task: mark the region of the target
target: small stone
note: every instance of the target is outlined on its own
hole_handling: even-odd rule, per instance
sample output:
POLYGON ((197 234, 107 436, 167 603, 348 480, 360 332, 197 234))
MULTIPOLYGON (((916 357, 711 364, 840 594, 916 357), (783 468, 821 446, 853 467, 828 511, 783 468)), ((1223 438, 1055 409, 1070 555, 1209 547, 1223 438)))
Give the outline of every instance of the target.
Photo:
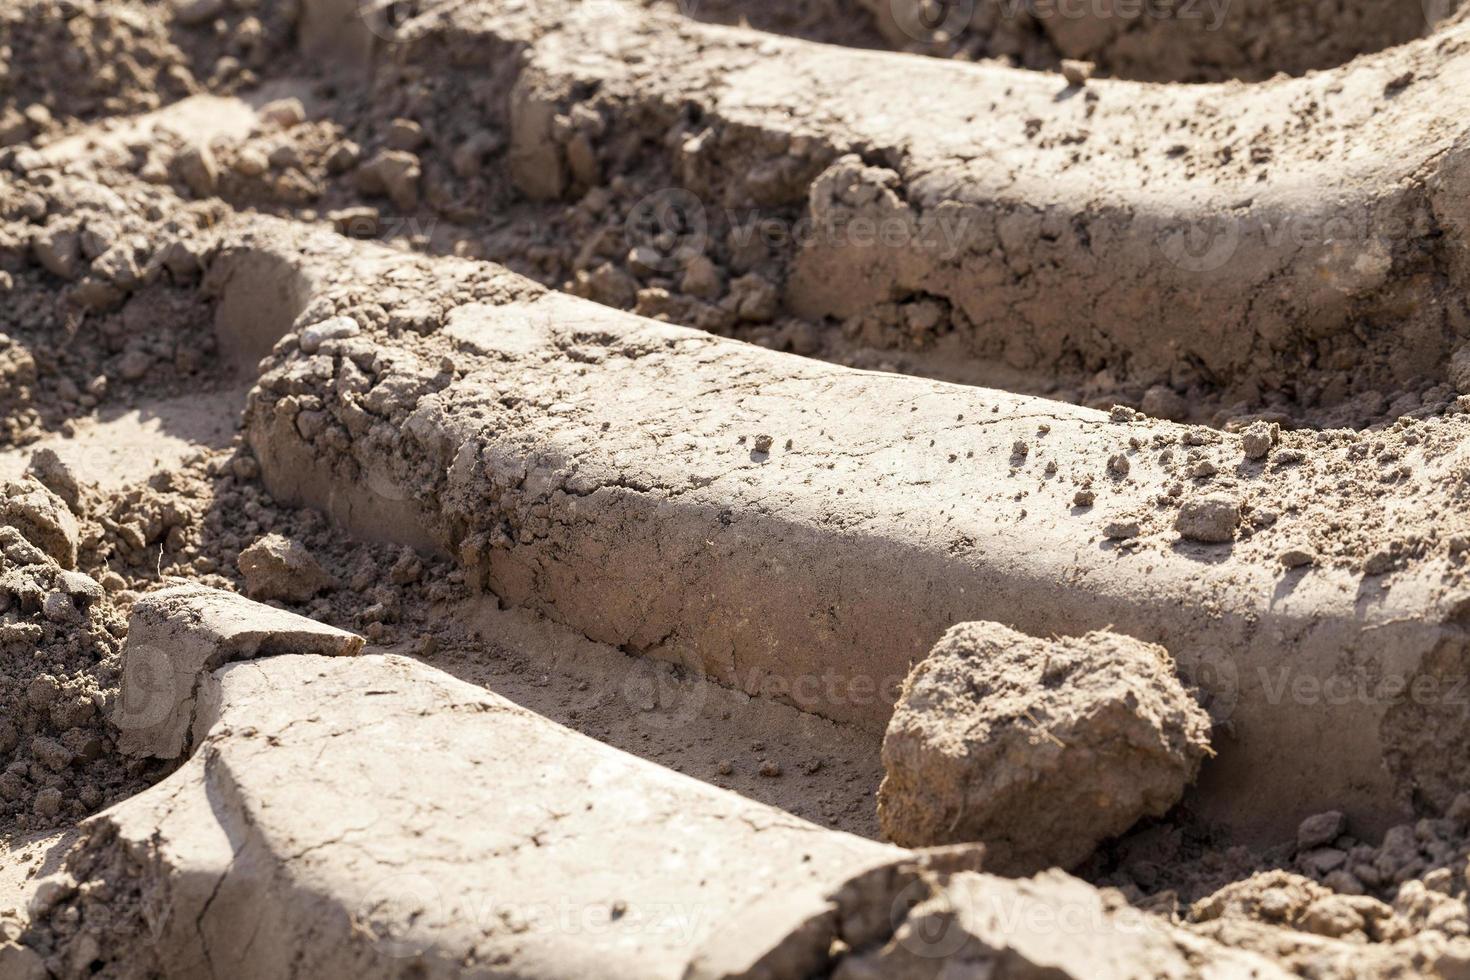
POLYGON ((145 377, 154 363, 153 357, 146 352, 136 348, 132 348, 124 352, 118 362, 118 374, 126 381, 139 381, 145 377))
POLYGON ((1323 876, 1342 867, 1347 859, 1347 853, 1337 848, 1321 847, 1303 853, 1300 858, 1301 864, 1319 877, 1323 876))
POLYGON ((1378 550, 1363 561, 1362 569, 1363 575, 1372 576, 1385 574, 1394 567, 1394 559, 1390 551, 1384 550, 1378 550))
POLYGON ((396 150, 384 150, 360 167, 357 174, 358 188, 365 194, 387 196, 400 211, 412 211, 417 207, 419 200, 419 184, 422 174, 419 158, 408 152, 396 150))
POLYGON ((779 763, 772 760, 764 760, 760 766, 759 773, 762 777, 771 778, 781 777, 783 770, 779 763))
POLYGON ((1181 507, 1175 526, 1184 539, 1204 543, 1226 543, 1232 541, 1241 519, 1241 507, 1239 501, 1223 494, 1214 494, 1189 501, 1181 507))
POLYGON ((60 814, 64 798, 61 790, 54 787, 48 787, 43 789, 36 795, 33 806, 34 812, 39 816, 45 818, 54 818, 60 814))
POLYGON ((1357 879, 1352 873, 1346 870, 1339 869, 1326 874, 1323 880, 1323 885, 1340 894, 1351 895, 1363 895, 1366 890, 1362 882, 1357 879))
POLYGON ((486 157, 503 149, 504 141, 500 134, 492 130, 482 130, 471 135, 452 152, 451 165, 456 175, 463 179, 468 180, 478 175, 483 168, 486 157))
POLYGON ((405 548, 389 572, 389 580, 396 585, 406 585, 414 583, 420 580, 423 574, 423 561, 412 548, 405 548))
POLYGON ((1131 464, 1127 456, 1121 453, 1111 455, 1107 464, 1107 471, 1115 477, 1121 478, 1127 476, 1131 468, 1131 464))
POLYGON ((666 260, 659 250, 648 244, 640 244, 630 249, 627 255, 626 260, 628 266, 634 274, 645 277, 658 274, 663 268, 666 260))
POLYGON ((252 456, 241 455, 233 458, 230 462, 230 472, 237 480, 248 481, 256 479, 260 474, 259 464, 252 456))
POLYGON ((696 255, 686 263, 680 286, 681 292, 703 299, 710 300, 717 299, 723 290, 723 280, 719 269, 711 259, 704 255, 696 255))
POLYGON ((1365 925, 1363 914, 1344 896, 1330 895, 1313 900, 1301 915, 1296 924, 1302 931, 1335 938, 1363 932, 1365 925))
POLYGON ((56 623, 66 623, 77 619, 78 612, 76 607, 69 596, 64 592, 57 591, 48 593, 42 603, 42 612, 49 621, 56 623))
POLYGON ((1462 828, 1470 826, 1470 792, 1461 792, 1455 797, 1446 813, 1446 817, 1462 828))
POLYGON ((1428 872, 1423 879, 1424 886, 1428 891, 1446 895, 1452 894, 1454 886, 1454 876, 1449 868, 1437 868, 1428 872))
POLYGON ((1256 421, 1246 428, 1241 437, 1244 454, 1249 460, 1263 460, 1280 440, 1280 427, 1278 423, 1267 423, 1263 421, 1256 421))
MULTIPOLYGON (((76 893, 77 883, 71 874, 63 871, 40 880, 34 887, 26 910, 33 921, 47 915, 59 904, 76 893)), ((37 812, 41 812, 39 795, 55 793, 54 799, 56 807, 52 813, 42 815, 54 816, 60 809, 60 791, 53 788, 47 788, 38 795, 37 804, 37 812)))
POLYGON ((303 410, 296 415, 295 424, 297 431, 305 441, 312 442, 325 430, 330 420, 328 413, 320 410, 303 410))
POLYGON ((361 331, 360 325, 354 318, 347 316, 336 316, 307 327, 300 332, 299 345, 304 354, 316 354, 323 343, 329 340, 345 339, 359 335, 361 331))
POLYGON ((1089 507, 1093 505, 1095 501, 1095 492, 1090 489, 1080 489, 1074 494, 1073 501, 1074 506, 1081 507, 1089 507))
POLYGON ((565 151, 567 166, 576 181, 584 187, 596 187, 602 183, 602 172, 595 145, 591 136, 584 132, 577 132, 572 135, 565 145, 565 151))
POLYGON ((425 143, 426 139, 424 132, 420 124, 411 119, 403 118, 395 118, 389 125, 385 140, 386 145, 391 149, 402 151, 414 151, 418 149, 425 143))
POLYGON ((237 565, 244 578, 247 595, 257 599, 279 599, 290 602, 303 602, 336 585, 333 579, 301 543, 278 534, 267 534, 240 552, 237 565))
POLYGON ((1326 845, 1341 835, 1346 829, 1347 823, 1345 815, 1339 811, 1328 811, 1308 817, 1300 823, 1297 833, 1297 844, 1299 851, 1306 851, 1326 845))
POLYGON ((334 146, 327 156, 326 163, 329 173, 340 174, 357 166, 361 158, 361 149, 358 144, 350 140, 344 140, 334 146))
POLYGON ((244 177, 251 178, 260 177, 270 169, 270 161, 266 154, 256 147, 246 146, 239 151, 233 163, 233 168, 236 173, 244 177))
POLYGON ((1094 63, 1073 59, 1063 59, 1060 65, 1061 71, 1065 81, 1072 86, 1084 86, 1091 78, 1095 69, 1094 63))
POLYGON ((175 160, 175 168, 180 178, 198 198, 212 196, 217 188, 219 168, 215 156, 207 144, 197 144, 182 151, 175 160))
POLYGON ((304 122, 306 115, 304 107, 299 98, 288 97, 268 103, 259 110, 258 116, 264 122, 286 130, 304 122))
POLYGON ((304 166, 299 149, 291 143, 284 143, 273 148, 267 158, 268 165, 279 170, 287 170, 292 169, 301 170, 304 166))
POLYGON ((1289 569, 1293 569, 1313 565, 1317 560, 1317 556, 1311 549, 1303 547, 1289 547, 1279 554, 1279 559, 1282 565, 1289 569))
POLYGON ((946 313, 945 307, 933 300, 925 300, 907 304, 903 309, 904 320, 910 334, 916 337, 920 337, 936 332, 944 320, 946 313))
POLYGON ((79 509, 81 492, 80 483, 71 466, 61 459, 54 449, 47 447, 38 450, 32 455, 26 473, 37 480, 58 496, 75 514, 79 509))
POLYGON ((34 756, 47 768, 54 772, 59 772, 71 765, 75 757, 69 749, 58 741, 42 736, 31 739, 31 749, 34 756))
POLYGON ((604 305, 620 309, 632 308, 638 299, 638 281, 626 271, 612 263, 603 263, 589 272, 579 273, 578 292, 587 298, 604 305))
POLYGON ((80 248, 80 236, 74 228, 53 224, 40 231, 32 241, 31 247, 33 256, 42 267, 58 277, 69 280, 75 279, 82 273, 82 262, 80 248))
POLYGON ((1140 532, 1140 523, 1136 520, 1115 520, 1108 523, 1104 528, 1104 536, 1113 540, 1126 540, 1136 538, 1140 532))
POLYGON ((779 298, 775 287, 764 278, 756 273, 749 273, 730 282, 730 293, 727 299, 737 316, 742 320, 754 323, 765 323, 774 318, 778 308, 779 298))
POLYGON ((381 211, 375 207, 363 205, 334 210, 328 213, 327 218, 339 234, 352 238, 367 239, 378 237, 382 231, 381 211))
MULTIPOLYGON (((52 975, 41 956, 30 948, 5 940, 2 929, 0 932, 0 975, 10 980, 45 980, 52 975)), ((84 975, 82 968, 71 971, 76 975, 84 975)))
POLYGON ((733 773, 734 769, 733 763, 728 760, 720 760, 716 767, 718 774, 725 776, 729 776, 733 773))
POLYGON ((757 434, 754 438, 753 444, 755 453, 769 453, 773 444, 773 437, 768 434, 757 434))
POLYGON ((785 343, 791 352, 805 356, 817 354, 823 347, 822 331, 812 323, 802 320, 789 321, 785 329, 785 343))
POLYGON ((1140 410, 1148 416, 1173 421, 1182 421, 1188 414, 1188 403, 1173 389, 1163 385, 1155 385, 1146 391, 1140 403, 1140 410))
POLYGON ((102 600, 105 594, 103 586, 91 577, 81 572, 72 570, 67 570, 60 573, 58 577, 58 585, 67 595, 83 600, 86 604, 102 600))

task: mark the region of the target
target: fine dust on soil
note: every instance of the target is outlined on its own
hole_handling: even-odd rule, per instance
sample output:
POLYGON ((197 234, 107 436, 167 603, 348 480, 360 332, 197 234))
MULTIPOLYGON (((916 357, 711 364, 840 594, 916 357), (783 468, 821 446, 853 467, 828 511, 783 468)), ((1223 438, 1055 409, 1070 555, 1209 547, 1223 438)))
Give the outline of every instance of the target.
MULTIPOLYGON (((574 203, 530 204, 516 195, 501 166, 506 140, 493 77, 458 88, 413 66, 387 66, 359 88, 316 79, 292 51, 290 4, 196 3, 212 12, 196 24, 148 0, 35 0, 0 10, 8 86, 0 105, 0 165, 8 165, 106 118, 145 112, 188 96, 239 94, 266 108, 260 125, 199 144, 167 130, 88 145, 79 181, 22 167, 0 189, 0 472, 9 522, 0 533, 0 845, 0 876, 44 874, 51 848, 33 843, 165 775, 165 767, 122 760, 107 721, 129 606, 139 593, 179 580, 248 591, 239 555, 267 533, 297 541, 327 573, 321 588, 287 608, 367 635, 372 650, 407 653, 620 748, 831 827, 877 837, 878 741, 867 734, 680 675, 517 610, 489 608, 450 561, 350 539, 317 512, 274 501, 236 430, 252 373, 217 350, 201 232, 237 208, 279 214, 418 251, 486 258, 595 301, 776 348, 856 366, 993 382, 1088 404, 1122 403, 1210 423, 1377 426, 1371 433, 1285 434, 1283 446, 1325 441, 1342 450, 1344 481, 1392 480, 1419 434, 1390 423, 1400 416, 1433 417, 1458 407, 1452 386, 1379 392, 1319 412, 1267 396, 1261 404, 1220 404, 1203 381, 1179 390, 1138 389, 1107 371, 1020 380, 935 350, 958 328, 948 304, 921 296, 884 305, 831 330, 782 311, 776 288, 790 255, 716 227, 714 256, 673 274, 638 251, 652 232, 640 223, 637 204, 670 176, 631 163, 574 203)), ((1307 823, 1298 839, 1258 852, 1215 839, 1182 809, 1104 846, 1080 872, 1140 905, 1314 976, 1352 968, 1384 976, 1470 968, 1449 941, 1470 935, 1466 903, 1470 797, 1442 817, 1394 828, 1381 840, 1362 838, 1330 813, 1307 823)), ((836 0, 789 19, 763 19, 749 4, 713 3, 699 16, 853 45, 894 47, 854 0, 836 0)), ((1079 53, 1120 75, 1142 75, 1125 42, 1069 53, 1033 25, 983 50, 936 40, 916 47, 946 57, 1008 57, 1027 67, 1049 68, 1079 53)), ((1366 48, 1334 36, 1288 60, 1273 27, 1266 50, 1224 53, 1189 81, 1322 67, 1366 48)), ((1317 545, 1325 560, 1356 564, 1456 542, 1404 540, 1384 545, 1389 528, 1317 545)), ((1375 43, 1401 39, 1407 29, 1390 25, 1375 43)))

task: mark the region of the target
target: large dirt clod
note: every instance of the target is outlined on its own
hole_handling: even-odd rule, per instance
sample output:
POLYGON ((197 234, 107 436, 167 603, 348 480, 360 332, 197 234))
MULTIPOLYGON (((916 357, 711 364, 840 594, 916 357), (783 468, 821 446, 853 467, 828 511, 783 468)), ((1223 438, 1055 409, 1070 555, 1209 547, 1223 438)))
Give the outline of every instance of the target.
POLYGON ((1160 815, 1177 802, 1208 751, 1209 718, 1175 678, 1171 659, 1162 647, 1100 630, 1079 638, 1036 639, 994 623, 974 622, 953 627, 908 677, 882 746, 885 776, 879 795, 880 822, 887 837, 908 847, 979 840, 988 846, 990 869, 1023 874, 1055 865, 1070 868, 1088 856, 1099 842, 1124 831, 1145 815, 1160 815))
POLYGON ((239 566, 244 579, 247 593, 253 598, 263 600, 277 599, 295 602, 305 601, 333 585, 333 580, 316 559, 302 544, 277 534, 270 534, 261 538, 240 553, 239 566))

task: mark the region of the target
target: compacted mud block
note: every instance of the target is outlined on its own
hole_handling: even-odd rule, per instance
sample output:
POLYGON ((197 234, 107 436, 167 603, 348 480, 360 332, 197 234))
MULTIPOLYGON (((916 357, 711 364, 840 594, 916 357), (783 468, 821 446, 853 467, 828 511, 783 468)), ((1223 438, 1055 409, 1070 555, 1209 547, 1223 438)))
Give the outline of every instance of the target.
POLYGON ((1144 816, 1160 816, 1178 802, 1208 751, 1209 718, 1174 677, 1172 662, 1163 648, 1111 633, 1095 632, 1080 638, 1035 639, 993 623, 964 623, 950 630, 907 679, 882 745, 885 775, 877 803, 885 837, 908 846, 983 840, 990 870, 1023 874, 1055 866, 1070 867, 1087 857, 1101 841, 1122 833, 1144 816))
POLYGON ((112 719, 122 733, 118 746, 126 754, 176 759, 185 753, 197 707, 197 688, 208 673, 229 662, 290 653, 352 656, 362 650, 363 637, 221 590, 185 585, 146 594, 135 602, 130 618, 119 700, 112 719))
POLYGON ((195 754, 185 767, 160 785, 95 819, 66 864, 66 878, 30 902, 37 947, 71 976, 78 965, 101 959, 120 975, 198 976, 227 967, 233 977, 331 976, 398 977, 407 969, 421 976, 678 977, 691 951, 747 902, 780 890, 822 882, 833 888, 847 877, 906 854, 892 847, 823 829, 605 747, 475 687, 403 658, 300 656, 235 663, 206 678, 193 719, 195 754), (102 881, 108 897, 91 897, 102 881))
POLYGON ((194 720, 196 755, 165 782, 89 821, 60 873, 35 883, 22 945, 60 977, 88 976, 98 962, 113 976, 352 977, 692 978, 800 977, 837 968, 841 977, 894 976, 890 963, 931 970, 948 961, 946 976, 1098 976, 1085 965, 1101 954, 1124 975, 1187 975, 1186 958, 1223 966, 1263 965, 1108 901, 1093 888, 1059 873, 1020 883, 973 872, 980 851, 913 852, 828 830, 613 750, 433 669, 401 658, 291 655, 228 665, 207 677, 194 720), (1050 937, 994 926, 999 910, 1026 909, 1028 921, 1076 916, 1086 934, 1050 937))
POLYGON ((1452 745, 1468 725, 1463 696, 1466 514, 1451 504, 1465 466, 1463 417, 1405 422, 1382 434, 1213 431, 997 392, 843 369, 643 319, 554 293, 484 263, 408 258, 338 240, 334 250, 281 224, 256 222, 248 239, 226 236, 220 258, 261 253, 309 270, 315 294, 266 363, 248 411, 248 437, 275 495, 320 506, 353 532, 441 550, 505 602, 530 607, 599 641, 682 664, 717 682, 882 731, 905 675, 953 623, 987 618, 1037 636, 1107 629, 1166 646, 1220 728, 1200 788, 1203 811, 1241 831, 1288 834, 1305 815, 1338 807, 1364 826, 1382 826, 1419 806, 1447 807, 1468 776, 1452 745), (342 315, 355 318, 356 334, 324 341, 312 327, 342 315), (1260 793, 1293 805, 1262 810, 1260 793))

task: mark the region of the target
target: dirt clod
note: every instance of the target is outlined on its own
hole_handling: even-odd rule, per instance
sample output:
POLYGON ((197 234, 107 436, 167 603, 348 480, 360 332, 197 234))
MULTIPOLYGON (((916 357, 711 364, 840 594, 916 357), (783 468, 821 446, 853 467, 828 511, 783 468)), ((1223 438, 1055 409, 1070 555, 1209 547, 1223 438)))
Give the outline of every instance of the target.
POLYGON ((6 523, 17 528, 28 541, 41 549, 63 568, 72 568, 76 565, 79 533, 76 520, 65 502, 38 480, 27 482, 11 482, 4 487, 0 510, 6 523))
POLYGON ((1330 843, 1345 831, 1347 823, 1344 815, 1336 810, 1314 815, 1303 821, 1298 830, 1297 837, 1297 845, 1300 850, 1307 851, 1330 843))
POLYGON ((1280 438, 1280 424, 1257 421, 1251 424, 1242 434, 1242 447, 1246 457, 1252 460, 1264 459, 1280 438))
POLYGON ((1161 647, 1102 631, 1078 638, 1036 639, 993 623, 968 623, 953 627, 908 677, 883 743, 885 777, 878 798, 883 832, 908 847, 977 840, 987 845, 987 866, 1017 874, 1057 864, 1066 868, 1085 858, 1101 840, 1124 831, 1143 816, 1165 813, 1193 779, 1208 749, 1209 719, 1174 677, 1172 661, 1161 647))
POLYGON ((1183 539, 1204 543, 1227 543, 1233 540, 1241 519, 1241 507, 1238 499, 1222 494, 1213 494, 1188 501, 1181 507, 1175 526, 1183 539))
POLYGON ((319 593, 335 586, 333 579, 302 543, 271 533, 261 538, 239 553, 239 568, 244 577, 246 593, 256 599, 279 599, 292 602, 304 602, 319 593))

